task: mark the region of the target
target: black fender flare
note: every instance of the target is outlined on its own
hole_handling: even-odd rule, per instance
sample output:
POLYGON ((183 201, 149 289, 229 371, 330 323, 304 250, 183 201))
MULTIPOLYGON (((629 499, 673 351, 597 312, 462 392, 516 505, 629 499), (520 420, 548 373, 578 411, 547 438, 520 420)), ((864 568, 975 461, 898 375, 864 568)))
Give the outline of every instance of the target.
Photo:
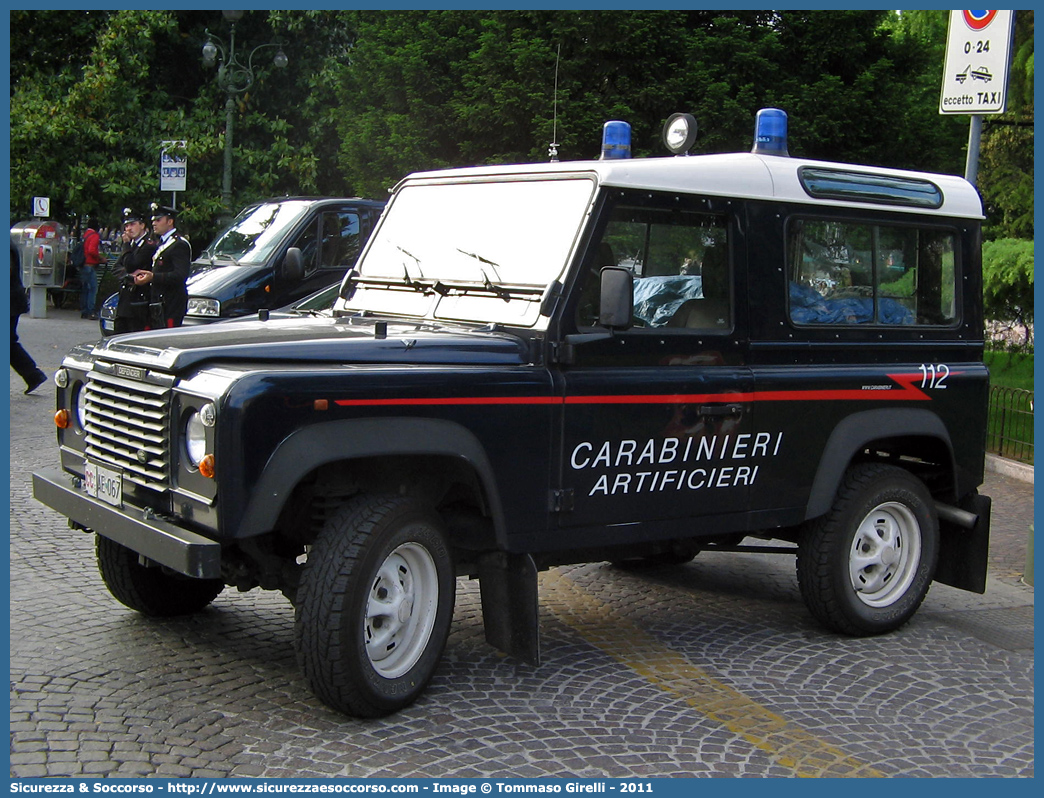
POLYGON ((331 421, 302 428, 285 438, 271 454, 259 480, 251 492, 249 502, 235 535, 236 539, 266 533, 303 476, 324 465, 335 462, 386 455, 401 456, 439 455, 461 458, 473 467, 485 491, 498 540, 503 540, 505 529, 503 510, 492 466, 483 446, 470 430, 455 422, 438 419, 392 417, 388 418, 331 421))
POLYGON ((827 512, 832 503, 845 471, 854 456, 870 442, 889 438, 915 436, 938 439, 944 444, 949 455, 949 467, 952 475, 956 475, 951 438, 945 425, 937 415, 929 410, 916 408, 884 408, 855 413, 845 418, 835 427, 827 441, 811 490, 806 508, 805 519, 809 520, 827 512))

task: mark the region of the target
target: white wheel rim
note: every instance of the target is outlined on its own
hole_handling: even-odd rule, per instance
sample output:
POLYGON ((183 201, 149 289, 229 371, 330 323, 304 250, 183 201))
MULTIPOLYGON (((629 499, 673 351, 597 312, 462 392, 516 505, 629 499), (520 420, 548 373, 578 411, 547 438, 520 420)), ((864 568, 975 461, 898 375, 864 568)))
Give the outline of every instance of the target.
POLYGON ((431 555, 424 546, 414 542, 402 544, 390 554, 377 571, 368 593, 364 623, 364 638, 367 655, 376 672, 384 678, 393 679, 405 674, 414 666, 425 650, 437 617, 439 590, 437 568, 431 555))
POLYGON ((887 502, 876 507, 862 521, 856 531, 850 552, 849 571, 852 586, 861 602, 871 607, 888 607, 905 594, 916 576, 921 552, 921 537, 919 524, 911 509, 901 503, 887 502))

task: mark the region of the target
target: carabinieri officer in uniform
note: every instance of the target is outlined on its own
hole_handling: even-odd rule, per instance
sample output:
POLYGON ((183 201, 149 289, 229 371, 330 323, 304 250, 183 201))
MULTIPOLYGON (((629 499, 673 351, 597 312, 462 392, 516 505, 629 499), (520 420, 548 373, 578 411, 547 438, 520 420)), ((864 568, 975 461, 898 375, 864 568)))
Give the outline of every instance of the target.
POLYGON ((176 211, 169 207, 153 204, 152 227, 158 239, 157 248, 152 261, 152 271, 139 272, 135 277, 135 285, 152 284, 152 305, 154 309, 150 314, 150 328, 181 326, 187 307, 187 293, 186 282, 191 269, 191 245, 176 231, 176 211))
POLYGON ((114 329, 117 334, 148 329, 148 311, 151 294, 150 286, 137 284, 134 278, 141 271, 151 271, 156 245, 150 238, 144 215, 125 208, 124 213, 124 247, 115 267, 122 281, 114 321, 114 329))

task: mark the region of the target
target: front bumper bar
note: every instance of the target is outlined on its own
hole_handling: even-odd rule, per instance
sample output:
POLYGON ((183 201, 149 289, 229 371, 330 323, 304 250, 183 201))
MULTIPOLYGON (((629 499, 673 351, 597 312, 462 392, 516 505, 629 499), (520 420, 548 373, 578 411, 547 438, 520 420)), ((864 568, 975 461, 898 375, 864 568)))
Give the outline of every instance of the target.
POLYGON ((36 499, 77 523, 124 546, 153 561, 190 577, 210 579, 220 578, 221 545, 208 538, 182 528, 132 507, 118 509, 87 495, 78 487, 76 478, 56 467, 33 474, 33 494, 36 499))

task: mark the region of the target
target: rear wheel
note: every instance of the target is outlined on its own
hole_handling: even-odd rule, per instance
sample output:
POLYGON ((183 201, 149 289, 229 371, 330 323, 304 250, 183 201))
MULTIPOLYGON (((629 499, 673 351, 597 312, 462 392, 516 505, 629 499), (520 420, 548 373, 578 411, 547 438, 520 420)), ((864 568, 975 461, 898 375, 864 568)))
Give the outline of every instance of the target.
POLYGON ((869 635, 891 631, 907 623, 925 598, 934 574, 938 553, 938 519, 931 496, 922 482, 904 469, 889 465, 863 464, 848 470, 829 513, 808 525, 800 541, 797 560, 797 575, 803 599, 814 616, 827 627, 846 634, 869 635))
POLYGON ((143 565, 137 553, 101 535, 96 535, 96 554, 100 573, 111 594, 124 605, 147 616, 164 617, 191 614, 204 609, 222 592, 224 585, 221 580, 196 579, 171 572, 157 565, 143 565))
POLYGON ((453 613, 455 584, 453 564, 439 515, 410 497, 366 495, 350 502, 328 521, 308 555, 299 588, 296 614, 295 645, 301 665, 316 695, 328 705, 349 715, 380 718, 412 703, 425 688, 441 658, 453 613))

